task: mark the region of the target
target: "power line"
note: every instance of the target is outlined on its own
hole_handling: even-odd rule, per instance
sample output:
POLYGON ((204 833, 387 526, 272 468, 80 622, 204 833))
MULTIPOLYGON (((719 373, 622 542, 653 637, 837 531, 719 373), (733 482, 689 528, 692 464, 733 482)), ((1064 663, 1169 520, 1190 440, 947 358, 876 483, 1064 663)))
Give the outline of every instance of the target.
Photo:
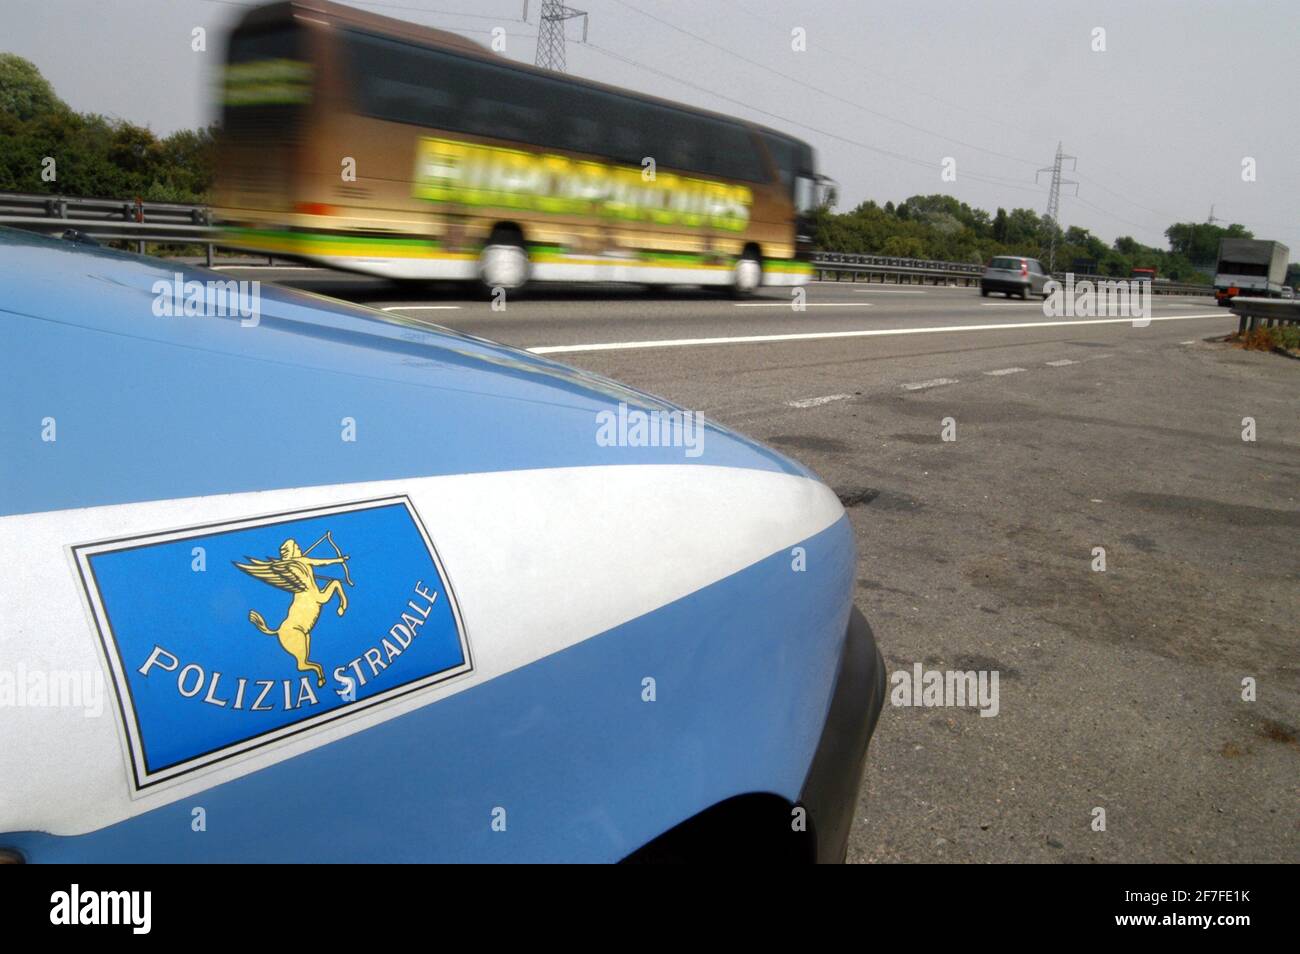
POLYGON ((1033 165, 1036 161, 1006 154, 958 139, 873 109, 868 108, 855 101, 797 78, 744 55, 736 52, 656 15, 640 9, 622 0, 613 0, 618 4, 636 13, 741 61, 770 73, 788 82, 801 86, 827 98, 835 100, 874 117, 903 126, 914 131, 1003 159, 1033 165))
MULTIPOLYGON (((495 21, 523 19, 504 15, 499 16, 484 14, 476 14, 389 2, 385 0, 348 0, 349 5, 365 6, 386 9, 392 9, 436 15, 495 21)), ((261 2, 242 2, 242 0, 200 0, 200 2, 215 3, 223 5, 248 8, 265 5, 261 2)))
MULTIPOLYGON (((785 124, 805 129, 825 137, 893 159, 933 171, 937 167, 933 161, 911 156, 859 141, 750 104, 673 75, 593 43, 589 42, 585 46, 601 54, 678 83, 708 95, 785 124)), ((965 177, 1005 187, 1040 193, 1037 188, 999 177, 967 172, 963 173, 965 177)))
POLYGON ((524 18, 501 15, 475 14, 388 2, 384 0, 348 0, 348 2, 363 6, 418 12, 433 15, 453 16, 470 19, 489 20, 499 22, 503 20, 520 20, 524 18))
MULTIPOLYGON (((624 0, 613 0, 619 5, 720 52, 862 112, 936 138, 1003 159, 1033 165, 1034 161, 983 147, 868 108, 859 103, 804 81, 723 46, 657 15, 641 9, 624 0)), ((617 58, 638 68, 645 69, 707 94, 790 124, 887 157, 932 169, 932 162, 864 143, 764 110, 647 66, 603 48, 589 44, 605 55, 617 58)), ((1091 184, 1135 207, 1173 222, 1178 221, 1181 216, 1150 208, 1092 179, 1087 179, 1091 184)), ((999 186, 1037 192, 1022 184, 1002 177, 965 172, 966 177, 999 186)), ((1134 222, 1093 203, 1084 201, 1085 205, 1114 219, 1144 230, 1149 227, 1134 222)), ((1054 202, 1049 195, 1049 218, 1055 223, 1059 210, 1059 188, 1054 202)), ((913 89, 917 94, 953 108, 966 109, 948 103, 921 90, 913 89)), ((770 18, 761 17, 737 2, 736 6, 751 17, 775 24, 770 18)), ((822 44, 822 50, 844 59, 842 55, 822 44)), ((1059 184, 1079 185, 1075 182, 1063 181, 1059 184)))
MULTIPOLYGON (((622 0, 613 0, 618 4, 657 22, 673 30, 758 68, 867 113, 972 149, 1019 162, 1030 162, 1024 159, 980 147, 915 125, 866 108, 839 95, 812 85, 722 46, 651 13, 641 10, 622 0)), ((666 73, 593 44, 588 44, 600 52, 634 66, 660 75, 707 94, 781 121, 889 158, 932 169, 932 162, 870 145, 751 105, 666 73)), ((1036 192, 1040 190, 1001 177, 966 172, 965 177, 1004 187, 1036 192)), ((1079 185, 1072 181, 1062 181, 1058 167, 1053 181, 1054 189, 1049 196, 1048 217, 1054 225, 1059 215, 1059 192, 1061 184, 1079 185)), ((1146 228, 1107 211, 1091 203, 1085 203, 1090 207, 1142 229, 1146 228)), ((1058 144, 1058 162, 1069 157, 1062 155, 1058 144)), ((1053 252, 1055 232, 1053 228, 1051 244, 1053 252)))
POLYGON ((1180 217, 1168 212, 1151 208, 1140 203, 1123 194, 1116 191, 1085 175, 1080 173, 1080 178, 1089 184, 1100 189, 1138 209, 1176 221, 1180 217))
POLYGON ((1076 195, 1074 199, 1087 207, 1108 217, 1139 229, 1145 230, 1150 228, 1150 226, 1127 219, 1102 207, 1096 205, 1081 197, 1076 195))
MULTIPOLYGON (((1020 128, 1004 122, 994 117, 979 114, 964 106, 944 100, 908 83, 902 82, 896 77, 864 67, 858 59, 845 55, 819 41, 816 46, 822 51, 850 63, 863 72, 870 73, 909 91, 942 105, 975 115, 984 120, 1018 132, 1020 128)), ((1179 221, 1183 216, 1150 207, 1104 185, 1098 181, 1080 174, 1081 179, 1134 207, 1166 219, 1171 222, 1179 221)), ((750 18, 786 29, 789 25, 750 10, 738 0, 732 0, 733 4, 750 18)), ((1090 204, 1092 208, 1116 219, 1132 225, 1131 221, 1090 204)), ((1262 227, 1294 230, 1295 226, 1265 225, 1262 227)), ((1098 162, 1094 164, 1104 171, 1114 172, 1098 162)), ((1004 157, 1020 162, 1029 162, 1019 157, 1004 157)))
MULTIPOLYGON (((899 79, 896 75, 885 73, 862 65, 860 57, 853 57, 839 52, 823 43, 816 44, 822 51, 851 64, 858 69, 948 108, 959 110, 982 120, 1016 132, 1023 132, 1022 128, 991 116, 974 111, 970 107, 945 100, 899 79)), ((737 8, 753 19, 766 22, 785 30, 789 28, 789 24, 779 22, 750 10, 738 0, 731 0, 737 8)), ((1034 161, 1017 157, 1017 161, 1032 165, 1034 161)))
MULTIPOLYGON (((456 25, 428 25, 435 28, 460 35, 469 34, 494 35, 494 29, 480 29, 456 25)), ((446 14, 452 12, 402 5, 369 2, 371 0, 350 0, 351 3, 365 3, 372 6, 394 7, 398 9, 426 12, 433 14, 446 14)), ((222 5, 246 8, 250 8, 265 5, 257 0, 250 2, 243 2, 243 0, 199 0, 199 2, 214 3, 222 5)), ((498 22, 505 21, 509 22, 510 18, 475 14, 450 14, 498 22)), ((522 39, 533 39, 537 35, 533 33, 512 32, 506 31, 505 36, 522 39)))
MULTIPOLYGON (((1184 216, 1146 206, 1094 180, 1079 172, 1080 179, 1087 183, 1100 189, 1136 208, 1165 219, 1173 224, 1184 220, 1184 216)), ((1299 231, 1294 224, 1284 224, 1249 222, 1236 223, 1253 230, 1275 229, 1293 232, 1299 231)), ((1213 224, 1230 221, 1215 215, 1216 204, 1211 206, 1210 218, 1206 224, 1213 224)), ((1137 224, 1108 212, 1106 214, 1132 225, 1137 224)), ((1189 222, 1194 221, 1189 215, 1185 220, 1189 222)))
MULTIPOLYGON (((871 145, 750 104, 648 65, 597 44, 588 42, 585 47, 611 58, 766 117, 888 158, 929 169, 935 168, 933 162, 871 145)), ((1005 188, 1042 194, 1040 189, 1023 183, 995 176, 966 172, 963 177, 1005 188)), ((1150 230, 1151 226, 1135 222, 1081 197, 1075 196, 1076 200, 1086 207, 1107 217, 1144 231, 1150 230)), ((1171 224, 1177 217, 1169 217, 1171 224)))

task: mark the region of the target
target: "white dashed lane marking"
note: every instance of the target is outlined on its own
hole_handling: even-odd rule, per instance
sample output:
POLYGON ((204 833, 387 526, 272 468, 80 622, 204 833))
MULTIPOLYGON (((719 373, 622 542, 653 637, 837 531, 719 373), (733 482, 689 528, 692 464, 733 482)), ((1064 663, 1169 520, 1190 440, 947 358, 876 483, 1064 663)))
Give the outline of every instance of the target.
POLYGON ((957 379, 937 378, 921 382, 902 384, 903 389, 914 391, 940 386, 959 383, 957 379))
POLYGON ((1062 359, 1058 360, 1046 362, 1047 366, 1054 367, 1062 367, 1077 364, 1078 362, 1068 359, 1062 359))
POLYGON ((802 409, 815 407, 842 400, 850 399, 852 395, 844 393, 797 400, 788 402, 786 406, 802 409))
MULTIPOLYGON (((795 308, 794 302, 739 302, 733 303, 735 307, 777 307, 791 309, 795 308)), ((830 303, 806 302, 799 307, 872 307, 871 303, 861 302, 830 303)))
POLYGON ((1000 376, 1023 372, 1027 369, 1020 367, 1012 367, 1010 368, 1006 368, 982 372, 986 375, 993 376, 1000 376))

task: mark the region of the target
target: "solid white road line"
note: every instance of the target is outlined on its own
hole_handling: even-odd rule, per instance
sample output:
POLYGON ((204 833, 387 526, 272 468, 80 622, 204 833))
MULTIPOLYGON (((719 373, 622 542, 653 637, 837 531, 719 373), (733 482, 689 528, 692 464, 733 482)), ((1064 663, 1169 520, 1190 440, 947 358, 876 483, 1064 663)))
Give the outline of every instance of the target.
MULTIPOLYGON (((841 281, 814 279, 808 284, 825 284, 831 286, 852 287, 856 285, 866 285, 870 284, 878 287, 882 285, 889 286, 899 286, 905 283, 885 282, 887 283, 841 281)), ((973 286, 939 285, 927 285, 926 288, 931 290, 942 289, 948 289, 968 291, 978 290, 973 286)))
MULTIPOLYGON (((1030 305, 1043 306, 1045 302, 1041 300, 1025 300, 1010 300, 979 303, 981 307, 1024 307, 1030 305)), ((1189 302, 1171 301, 1164 301, 1156 299, 1152 303, 1153 307, 1161 307, 1174 308, 1183 306, 1189 302)))
MULTIPOLYGON (((1105 319, 1059 320, 972 325, 959 325, 877 329, 831 332, 819 332, 685 339, 668 339, 533 347, 525 350, 535 354, 552 354, 713 345, 781 342, 936 333, 984 331, 1113 324, 1132 324, 1132 318, 1109 318, 1105 319)), ((1223 312, 1181 315, 1153 316, 1151 322, 1223 317, 1223 312)))
POLYGON ((928 292, 920 290, 902 290, 880 289, 856 288, 852 290, 858 293, 887 294, 916 295, 926 295, 928 292))
POLYGON ((937 378, 921 382, 903 384, 902 387, 907 390, 913 391, 951 384, 959 383, 957 379, 941 378, 937 378))
POLYGON ((461 306, 453 305, 428 305, 424 306, 391 306, 380 309, 385 312, 406 311, 435 310, 459 310, 461 306))
POLYGON ((815 407, 842 400, 850 399, 852 395, 845 393, 804 399, 786 402, 789 407, 802 409, 815 407))
MULTIPOLYGON (((742 302, 732 303, 736 307, 781 307, 793 310, 797 310, 792 302, 742 302)), ((829 303, 805 302, 802 307, 871 307, 871 303, 848 302, 844 303, 829 303)))
POLYGON ((1068 359, 1061 359, 1059 360, 1046 362, 1047 365, 1053 367, 1062 367, 1077 364, 1078 362, 1068 359))

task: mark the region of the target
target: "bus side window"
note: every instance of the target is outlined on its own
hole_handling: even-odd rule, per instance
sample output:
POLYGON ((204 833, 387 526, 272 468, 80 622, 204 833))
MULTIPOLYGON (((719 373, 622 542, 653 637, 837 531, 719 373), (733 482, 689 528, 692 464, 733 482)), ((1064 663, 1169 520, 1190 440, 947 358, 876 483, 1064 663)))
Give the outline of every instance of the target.
POLYGON ((445 58, 436 52, 387 39, 349 32, 345 36, 352 81, 351 86, 356 92, 356 109, 363 114, 391 121, 441 128, 459 128, 460 91, 455 83, 432 85, 424 77, 446 72, 445 58))
POLYGON ((468 105, 466 125, 470 131, 481 136, 526 142, 542 142, 554 135, 546 94, 548 84, 540 84, 514 70, 496 65, 466 60, 459 80, 466 85, 468 105))
POLYGON ((592 117, 580 115, 571 115, 566 117, 567 127, 567 134, 558 142, 554 144, 560 147, 581 152, 593 152, 602 141, 601 128, 598 122, 592 117))
POLYGON ((785 192, 792 194, 794 183, 794 173, 791 150, 781 140, 766 133, 761 133, 761 137, 774 165, 775 165, 780 183, 785 192))
POLYGON ((714 121, 705 141, 711 145, 712 151, 708 168, 716 175, 750 181, 761 181, 766 180, 752 135, 743 127, 727 121, 714 121))
POLYGON ((656 105, 649 105, 647 112, 649 140, 650 144, 647 155, 654 157, 658 165, 690 171, 697 171, 701 167, 695 154, 694 130, 689 128, 688 116, 676 110, 656 105))
POLYGON ((559 135, 552 133, 550 145, 575 151, 601 153, 626 163, 639 166, 643 158, 652 153, 645 151, 643 139, 635 124, 635 102, 624 97, 616 97, 604 91, 588 89, 577 85, 556 83, 555 98, 551 101, 558 112, 554 126, 559 135))

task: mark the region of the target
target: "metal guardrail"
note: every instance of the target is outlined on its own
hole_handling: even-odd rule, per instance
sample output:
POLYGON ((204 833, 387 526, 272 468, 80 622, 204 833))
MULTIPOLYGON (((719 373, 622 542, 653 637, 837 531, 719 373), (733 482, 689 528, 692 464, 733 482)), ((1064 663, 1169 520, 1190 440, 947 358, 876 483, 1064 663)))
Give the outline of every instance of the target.
POLYGON ((142 253, 146 242, 177 244, 205 245, 208 265, 212 264, 214 246, 222 248, 222 243, 215 241, 210 210, 203 206, 131 200, 88 198, 0 192, 0 224, 53 235, 72 230, 97 241, 135 241, 137 250, 142 253))
POLYGON ((83 220, 106 224, 155 224, 163 226, 205 226, 210 224, 210 210, 202 206, 129 200, 70 197, 53 195, 9 193, 0 192, 0 216, 33 222, 53 219, 64 220, 83 220))
POLYGON ((843 274, 848 274, 851 281, 856 282, 860 276, 865 276, 867 282, 878 281, 882 283, 890 281, 901 284, 938 284, 959 283, 964 286, 977 285, 984 267, 973 263, 949 262, 897 257, 831 252, 814 252, 811 263, 818 280, 826 280, 826 275, 834 275, 833 281, 840 281, 843 274))
MULTIPOLYGON (((1213 297, 1214 291, 1213 286, 1184 283, 1164 282, 1152 282, 1151 287, 1153 295, 1171 295, 1213 297)), ((1133 281, 1121 277, 1090 274, 1074 274, 1076 283, 1085 279, 1094 282, 1133 281)), ((1052 276, 1061 281, 1065 281, 1066 273, 1057 272, 1052 276)))
POLYGON ((1258 327, 1270 327, 1280 324, 1300 324, 1300 302, 1293 299, 1282 299, 1247 297, 1238 296, 1231 299, 1230 310, 1239 317, 1238 335, 1258 327))
MULTIPOLYGON (((964 286, 977 285, 985 267, 979 264, 830 252, 816 252, 811 263, 820 280, 830 273, 839 282, 841 274, 850 274, 850 281, 857 281, 859 275, 865 275, 867 282, 892 280, 901 284, 934 284, 959 283, 964 286)), ((1154 295, 1188 295, 1213 296, 1212 286, 1167 282, 1153 282, 1151 290, 1154 295)), ((1116 276, 1086 275, 1075 274, 1075 281, 1088 280, 1092 282, 1126 280, 1116 276)), ((1066 272, 1055 272, 1052 276, 1063 283, 1066 278, 1066 272)))
MULTIPOLYGON (((72 228, 96 241, 132 241, 142 253, 145 242, 204 245, 208 265, 212 265, 214 247, 228 247, 214 230, 211 210, 204 206, 111 199, 66 197, 41 194, 0 193, 0 224, 58 235, 72 228)), ((980 264, 849 253, 815 252, 810 263, 817 278, 824 280, 831 274, 837 282, 846 274, 853 283, 865 276, 866 281, 893 282, 900 284, 946 284, 977 285, 985 267, 980 264)), ((1212 295, 1214 290, 1208 286, 1156 282, 1152 287, 1153 294, 1212 295)), ((1076 280, 1118 280, 1108 276, 1076 275, 1076 280)), ((1063 281, 1066 273, 1055 273, 1056 278, 1063 281)))

